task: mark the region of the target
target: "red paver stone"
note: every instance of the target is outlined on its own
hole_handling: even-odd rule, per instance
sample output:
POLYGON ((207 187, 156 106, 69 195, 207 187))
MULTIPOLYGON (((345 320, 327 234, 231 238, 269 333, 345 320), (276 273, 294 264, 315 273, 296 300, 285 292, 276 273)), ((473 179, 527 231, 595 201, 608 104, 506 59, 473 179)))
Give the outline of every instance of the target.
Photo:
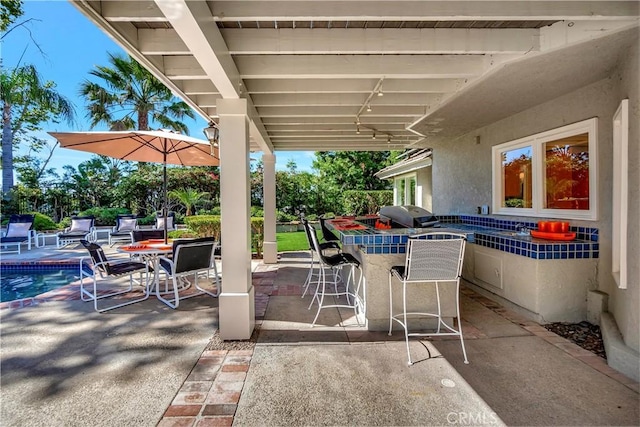
POLYGON ((222 368, 222 372, 247 372, 249 368, 249 364, 225 364, 222 368))
POLYGON ((197 416, 202 408, 202 405, 172 405, 165 411, 164 417, 178 417, 193 416, 197 416))
POLYGON ((232 425, 233 421, 233 416, 214 416, 212 417, 205 417, 199 420, 195 427, 227 427, 232 425))
POLYGON ((240 392, 217 392, 213 392, 208 394, 205 402, 207 404, 238 404, 240 397, 240 392))
POLYGON ((172 417, 168 418, 164 418, 158 423, 156 427, 190 427, 195 424, 196 418, 194 417, 185 417, 175 418, 172 417))

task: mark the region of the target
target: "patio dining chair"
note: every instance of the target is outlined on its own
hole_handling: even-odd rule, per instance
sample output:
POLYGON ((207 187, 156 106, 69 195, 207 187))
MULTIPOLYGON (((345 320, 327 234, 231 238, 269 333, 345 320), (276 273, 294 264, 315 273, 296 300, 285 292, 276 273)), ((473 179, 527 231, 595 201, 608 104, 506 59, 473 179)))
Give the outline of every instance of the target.
POLYGON ((318 219, 320 223, 322 235, 325 242, 338 242, 341 240, 327 227, 326 222, 327 218, 323 217, 325 216, 319 216, 318 219))
POLYGON ((94 309, 99 313, 146 300, 150 294, 150 282, 149 273, 154 271, 146 262, 133 261, 128 259, 109 260, 100 245, 81 239, 80 243, 89 251, 89 257, 82 257, 79 262, 80 272, 80 291, 82 301, 94 301, 94 309), (133 291, 135 283, 143 287, 143 293, 141 297, 128 300, 104 307, 99 307, 99 301, 105 299, 128 293, 133 291), (115 279, 129 275, 128 286, 124 287, 121 283, 117 283, 115 279), (99 282, 107 284, 114 290, 98 289, 98 278, 105 279, 99 282), (85 277, 92 277, 92 288, 87 288, 84 282, 85 277), (137 283, 133 278, 134 273, 140 273, 137 283), (92 261, 91 266, 86 262, 90 259, 92 261))
POLYGON ((465 364, 469 363, 467 357, 462 331, 460 313, 459 292, 466 239, 466 235, 444 232, 432 232, 410 237, 407 246, 405 264, 391 267, 389 271, 389 336, 391 336, 394 322, 398 323, 404 331, 409 366, 413 364, 409 344, 409 337, 450 336, 458 336, 461 343, 465 364), (393 303, 393 283, 401 283, 402 307, 398 313, 393 303), (447 294, 445 287, 447 285, 454 287, 447 294), (447 318, 456 318, 458 327, 451 321, 447 318), (447 301, 443 304, 445 297, 454 301, 447 301), (433 285, 433 291, 425 288, 433 285), (451 310, 451 302, 455 307, 451 310))
POLYGON ((96 241, 95 230, 95 218, 92 216, 75 216, 71 218, 71 226, 64 229, 64 231, 57 233, 56 238, 56 246, 58 249, 73 243, 78 243, 82 240, 92 241, 96 241))
POLYGON ((160 257, 159 262, 160 271, 165 274, 165 283, 164 292, 160 290, 160 286, 156 286, 156 297, 173 309, 178 308, 180 300, 206 294, 216 298, 222 289, 215 260, 215 250, 220 243, 211 237, 192 239, 184 239, 173 241, 173 247, 172 258, 160 257), (201 287, 199 280, 202 275, 208 280, 210 276, 211 270, 213 270, 215 287, 215 291, 207 290, 201 287), (174 295, 166 298, 161 295, 172 294, 174 295), (188 280, 189 276, 193 278, 193 284, 188 280), (193 286, 195 291, 189 289, 193 286))
POLYGON ((35 216, 30 214, 15 214, 10 216, 10 219, 6 231, 2 237, 0 237, 0 246, 4 249, 11 246, 15 246, 17 250, 11 251, 3 250, 4 253, 14 253, 21 254, 21 244, 27 242, 27 249, 31 250, 32 241, 36 242, 36 232, 33 227, 34 227, 35 216))
POLYGON ((137 221, 137 216, 134 214, 119 214, 116 219, 116 224, 113 228, 109 235, 109 245, 112 246, 117 242, 123 242, 132 243, 133 239, 132 232, 138 228, 137 221))

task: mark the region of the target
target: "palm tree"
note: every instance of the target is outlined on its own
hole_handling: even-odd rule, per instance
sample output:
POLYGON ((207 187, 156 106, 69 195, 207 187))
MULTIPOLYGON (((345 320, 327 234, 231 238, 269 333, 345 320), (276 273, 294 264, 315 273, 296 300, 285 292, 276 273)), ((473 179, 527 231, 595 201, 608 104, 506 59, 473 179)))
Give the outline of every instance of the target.
POLYGON ((7 195, 14 187, 13 172, 13 147, 14 137, 24 126, 32 130, 37 128, 38 124, 59 116, 63 117, 70 125, 74 120, 74 108, 70 101, 55 90, 55 84, 51 82, 43 82, 33 65, 27 65, 8 71, 3 68, 0 73, 0 89, 3 115, 2 120, 2 176, 3 180, 2 189, 3 195, 7 195))
POLYGON ((190 216, 192 212, 192 207, 193 207, 200 203, 203 199, 210 194, 207 192, 199 192, 196 190, 188 188, 188 189, 173 190, 169 192, 169 197, 177 200, 181 203, 186 206, 186 211, 185 216, 190 216))
POLYGON ((186 117, 195 118, 194 113, 185 102, 177 101, 169 89, 136 61, 133 58, 109 54, 110 66, 97 66, 90 74, 103 80, 106 86, 87 80, 81 84, 80 95, 84 96, 89 102, 87 106, 91 129, 103 122, 112 130, 150 130, 149 124, 154 122, 159 124, 161 128, 171 129, 188 135, 188 127, 180 121, 186 117))

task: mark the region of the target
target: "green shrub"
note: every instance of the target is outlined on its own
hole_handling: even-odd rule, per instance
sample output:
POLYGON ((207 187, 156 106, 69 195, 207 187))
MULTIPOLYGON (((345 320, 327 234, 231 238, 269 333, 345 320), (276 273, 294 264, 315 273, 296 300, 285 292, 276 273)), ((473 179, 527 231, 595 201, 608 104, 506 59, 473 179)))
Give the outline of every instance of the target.
POLYGON ((250 213, 250 215, 252 218, 257 217, 264 217, 264 211, 262 207, 258 206, 251 206, 250 213))
POLYGON ((31 214, 35 215, 34 224, 34 229, 38 231, 54 230, 58 229, 58 225, 48 216, 37 212, 31 212, 31 214))
POLYGON ((97 207, 88 209, 80 213, 80 216, 87 216, 91 215, 95 217, 95 226, 116 226, 116 219, 119 214, 130 214, 130 211, 124 208, 105 208, 97 207))
POLYGON ((255 218, 251 218, 251 227, 252 235, 251 237, 253 249, 256 251, 256 256, 261 259, 262 253, 264 234, 264 218, 257 218, 253 217, 255 218))
POLYGON ((299 219, 300 218, 296 215, 292 214, 288 214, 279 210, 276 213, 276 220, 279 222, 289 222, 294 221, 299 219))
POLYGON ((393 205, 393 190, 364 191, 356 190, 348 190, 343 193, 342 205, 345 213, 357 215, 372 214, 377 213, 382 206, 393 205))
POLYGON ((217 240, 220 240, 220 226, 221 228, 220 216, 216 215, 196 215, 194 216, 185 217, 185 223, 190 231, 194 233, 198 237, 213 237, 217 240))

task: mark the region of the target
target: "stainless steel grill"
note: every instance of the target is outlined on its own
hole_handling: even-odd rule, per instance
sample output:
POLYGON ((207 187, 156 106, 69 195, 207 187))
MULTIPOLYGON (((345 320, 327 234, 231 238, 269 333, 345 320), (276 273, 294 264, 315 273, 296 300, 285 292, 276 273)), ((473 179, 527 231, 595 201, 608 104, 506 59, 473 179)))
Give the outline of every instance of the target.
POLYGON ((412 228, 422 228, 439 226, 439 221, 432 213, 420 207, 411 205, 407 205, 403 206, 385 206, 380 209, 380 216, 389 219, 405 227, 412 228))

